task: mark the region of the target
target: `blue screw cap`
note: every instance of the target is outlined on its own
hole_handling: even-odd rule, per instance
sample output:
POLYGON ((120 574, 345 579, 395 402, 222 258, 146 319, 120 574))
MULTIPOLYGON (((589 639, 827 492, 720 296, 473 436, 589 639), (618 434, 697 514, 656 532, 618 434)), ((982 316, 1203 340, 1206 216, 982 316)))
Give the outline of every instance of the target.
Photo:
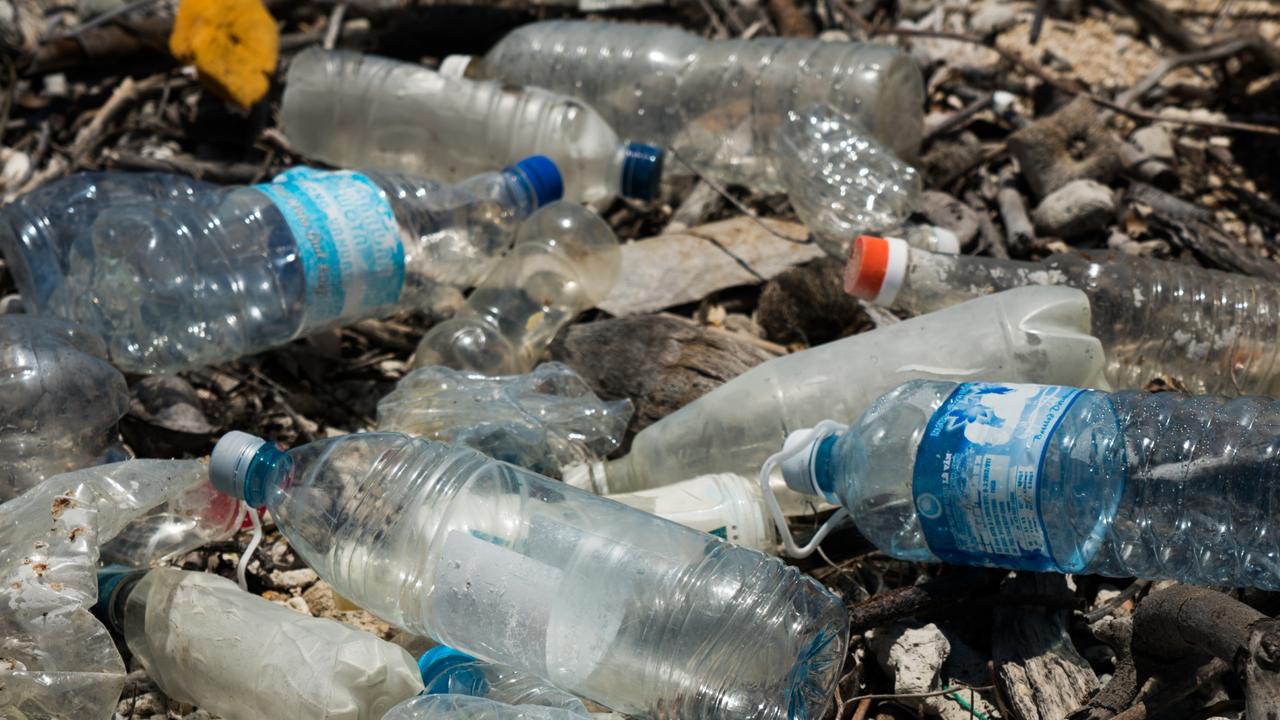
POLYGON ((647 201, 656 198, 659 192, 666 152, 660 147, 643 143, 631 142, 625 147, 620 190, 621 194, 628 198, 647 201))
POLYGON ((97 600, 92 610, 95 616, 109 627, 113 626, 110 616, 112 611, 111 602, 116 591, 122 582, 128 578, 145 574, 146 570, 117 564, 113 564, 100 569, 97 574, 98 589, 97 600))
POLYGON ((514 165, 515 170, 528 181, 533 191, 538 207, 543 206, 561 199, 564 191, 563 179, 559 169, 551 158, 541 155, 534 155, 521 160, 514 165))
POLYGON ((418 660, 418 664, 427 694, 443 694, 460 691, 458 687, 451 688, 450 679, 459 680, 464 687, 472 690, 472 694, 479 694, 484 682, 483 676, 473 669, 460 667, 477 661, 474 657, 446 645, 438 645, 423 653, 418 660))

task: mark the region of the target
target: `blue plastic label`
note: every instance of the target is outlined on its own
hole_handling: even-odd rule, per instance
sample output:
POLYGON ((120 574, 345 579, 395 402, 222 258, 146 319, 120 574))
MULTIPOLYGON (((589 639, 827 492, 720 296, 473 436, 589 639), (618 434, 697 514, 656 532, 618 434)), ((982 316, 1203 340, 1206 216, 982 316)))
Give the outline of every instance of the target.
POLYGON ((944 562, 1035 570, 1057 570, 1041 512, 1038 492, 1047 440, 1083 390, 1071 387, 988 383, 960 384, 931 418, 918 451, 913 474, 913 493, 916 510, 931 551, 944 562))
POLYGON ((254 186, 271 199, 285 219, 295 239, 306 280, 304 327, 308 329, 366 317, 378 309, 395 304, 402 292, 405 275, 404 250, 392 208, 374 183, 360 173, 323 171, 306 168, 295 168, 276 177, 273 182, 254 186))

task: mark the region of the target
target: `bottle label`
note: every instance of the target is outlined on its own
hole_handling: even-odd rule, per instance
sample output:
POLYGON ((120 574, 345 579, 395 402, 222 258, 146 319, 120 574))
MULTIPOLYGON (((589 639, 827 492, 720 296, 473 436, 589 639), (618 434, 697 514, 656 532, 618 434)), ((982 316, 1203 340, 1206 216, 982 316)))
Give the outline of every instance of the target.
POLYGON ((1039 487, 1047 441, 1083 390, 1071 387, 988 383, 961 383, 931 418, 918 451, 913 474, 913 499, 929 547, 943 562, 1034 570, 1057 570, 1040 506, 1039 487))
POLYGON ((404 250, 392 208, 379 189, 370 179, 360 173, 323 171, 302 167, 279 174, 273 182, 254 186, 271 199, 285 219, 295 239, 306 282, 304 328, 315 329, 324 325, 366 317, 398 300, 403 288, 405 275, 404 250))

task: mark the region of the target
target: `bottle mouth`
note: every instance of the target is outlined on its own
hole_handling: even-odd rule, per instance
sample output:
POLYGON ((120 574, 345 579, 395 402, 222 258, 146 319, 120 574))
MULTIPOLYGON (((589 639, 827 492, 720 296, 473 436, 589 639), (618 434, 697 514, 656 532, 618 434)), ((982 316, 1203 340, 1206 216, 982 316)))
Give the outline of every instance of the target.
POLYGON ((905 278, 909 249, 905 240, 867 235, 861 235, 854 241, 844 274, 844 289, 846 293, 882 306, 892 305, 905 278))
POLYGON ((659 193, 665 159, 665 152, 662 148, 644 143, 630 142, 625 146, 620 189, 621 195, 627 198, 646 201, 656 198, 659 193))
POLYGON ((563 178, 555 162, 549 157, 542 155, 535 155, 523 159, 508 168, 525 182, 535 200, 535 208, 543 206, 561 199, 564 191, 563 178))
POLYGON ((426 694, 441 694, 453 692, 451 680, 456 678, 473 691, 483 691, 479 686, 484 681, 483 676, 469 669, 460 669, 458 667, 476 662, 476 658, 445 645, 437 645, 421 655, 418 662, 426 694))

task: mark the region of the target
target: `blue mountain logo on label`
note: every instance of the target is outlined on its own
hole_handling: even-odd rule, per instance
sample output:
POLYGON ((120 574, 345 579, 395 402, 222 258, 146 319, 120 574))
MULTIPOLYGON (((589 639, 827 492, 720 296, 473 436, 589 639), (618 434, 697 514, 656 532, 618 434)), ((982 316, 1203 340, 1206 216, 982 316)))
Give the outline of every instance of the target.
POLYGON ((960 564, 1039 570, 1058 570, 1041 513, 1039 487, 1044 453, 1049 438, 1082 389, 1054 386, 984 383, 967 383, 959 385, 930 419, 917 453, 913 474, 913 500, 930 549, 943 561, 960 564))

